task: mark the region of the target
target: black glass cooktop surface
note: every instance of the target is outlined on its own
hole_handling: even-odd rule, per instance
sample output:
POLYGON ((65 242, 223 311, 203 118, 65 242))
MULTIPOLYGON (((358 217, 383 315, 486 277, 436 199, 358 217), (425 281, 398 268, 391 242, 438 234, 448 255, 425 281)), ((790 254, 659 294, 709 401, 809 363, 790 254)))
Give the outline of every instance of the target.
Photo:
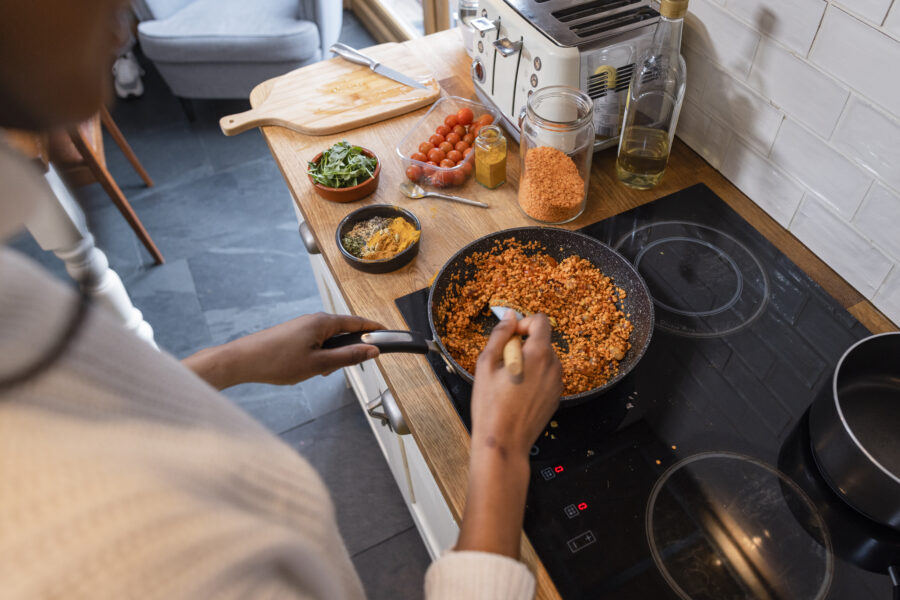
MULTIPOLYGON (((853 520, 817 507, 827 493, 814 494, 794 481, 815 466, 785 464, 785 457, 803 456, 802 451, 786 452, 805 424, 804 415, 846 347, 870 333, 808 276, 702 183, 580 230, 618 250, 635 265, 648 284, 656 309, 656 325, 648 351, 630 375, 602 396, 585 404, 559 410, 532 450, 532 470, 524 529, 564 599, 749 598, 890 598, 889 577, 851 564, 855 549, 840 547, 847 535, 832 530, 853 520)), ((447 370, 439 355, 427 358, 463 422, 469 427, 470 385, 447 370)), ((426 288, 395 301, 411 329, 428 331, 426 288)))

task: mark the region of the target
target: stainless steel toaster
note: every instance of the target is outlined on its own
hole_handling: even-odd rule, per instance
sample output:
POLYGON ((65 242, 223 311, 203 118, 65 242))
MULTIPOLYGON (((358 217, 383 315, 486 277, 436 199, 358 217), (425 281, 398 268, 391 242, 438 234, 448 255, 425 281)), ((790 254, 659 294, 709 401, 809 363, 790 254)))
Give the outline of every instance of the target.
POLYGON ((471 72, 476 92, 481 101, 497 108, 502 113, 506 130, 518 140, 529 94, 538 88, 553 85, 566 85, 583 90, 594 102, 595 150, 617 145, 629 85, 634 69, 635 56, 651 42, 659 16, 649 0, 480 0, 481 17, 471 22, 476 31, 473 41, 474 53, 471 72))

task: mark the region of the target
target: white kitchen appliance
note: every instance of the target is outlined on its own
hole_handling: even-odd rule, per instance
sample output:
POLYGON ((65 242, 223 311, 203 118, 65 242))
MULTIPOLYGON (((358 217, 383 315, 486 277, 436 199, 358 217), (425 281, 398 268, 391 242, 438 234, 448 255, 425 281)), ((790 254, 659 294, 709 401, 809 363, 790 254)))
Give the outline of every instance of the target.
POLYGON ((659 14, 647 0, 481 0, 481 17, 471 22, 476 30, 471 71, 476 92, 481 101, 497 108, 502 114, 506 130, 518 140, 528 97, 536 89, 552 85, 565 85, 584 90, 594 102, 595 150, 617 145, 629 84, 634 68, 635 56, 651 42, 659 14))

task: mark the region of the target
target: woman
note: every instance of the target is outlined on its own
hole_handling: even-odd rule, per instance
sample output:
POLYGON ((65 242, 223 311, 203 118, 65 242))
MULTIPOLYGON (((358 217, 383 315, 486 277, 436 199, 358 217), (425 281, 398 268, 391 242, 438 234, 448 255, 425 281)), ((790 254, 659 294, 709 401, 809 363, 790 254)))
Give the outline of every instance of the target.
MULTIPOLYGON (((321 343, 335 333, 375 329, 379 324, 360 318, 313 314, 190 356, 181 363, 153 350, 21 256, 4 248, 0 253, 0 583, 3 598, 65 597, 70 598, 363 598, 363 590, 337 529, 333 507, 320 480, 304 460, 213 390, 249 381, 289 384, 376 356, 376 348, 366 345, 323 351, 321 343)), ((504 320, 496 327, 478 362, 472 403, 473 423, 468 499, 456 548, 431 565, 425 579, 427 598, 530 598, 535 579, 517 559, 529 470, 528 451, 556 407, 561 388, 561 368, 551 346, 548 319, 539 315, 520 321, 504 320), (513 381, 502 367, 502 345, 515 334, 528 336, 523 349, 527 370, 522 381, 513 381)), ((0 0, 0 126, 39 131, 79 122, 96 112, 109 88, 109 65, 121 41, 119 22, 125 0, 0 0)), ((20 229, 37 195, 49 193, 40 178, 8 148, 0 147, 0 240, 20 229)))

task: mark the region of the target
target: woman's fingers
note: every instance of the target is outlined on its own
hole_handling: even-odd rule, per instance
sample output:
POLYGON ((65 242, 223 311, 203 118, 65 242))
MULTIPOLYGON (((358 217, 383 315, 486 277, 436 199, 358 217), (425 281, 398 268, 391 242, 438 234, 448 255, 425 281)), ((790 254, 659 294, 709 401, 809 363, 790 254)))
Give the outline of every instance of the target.
POLYGON ((327 315, 322 312, 321 316, 327 319, 326 333, 325 337, 330 337, 342 333, 348 333, 381 329, 385 329, 385 326, 380 323, 359 316, 345 315, 327 315))
POLYGON ((546 315, 542 313, 536 313, 517 322, 517 333, 528 337, 525 341, 524 348, 543 348, 550 345, 552 328, 546 315))
POLYGON ((361 344, 354 345, 326 350, 321 350, 317 351, 317 364, 318 370, 325 374, 335 371, 339 368, 351 366, 379 356, 379 351, 377 347, 371 345, 361 344))

